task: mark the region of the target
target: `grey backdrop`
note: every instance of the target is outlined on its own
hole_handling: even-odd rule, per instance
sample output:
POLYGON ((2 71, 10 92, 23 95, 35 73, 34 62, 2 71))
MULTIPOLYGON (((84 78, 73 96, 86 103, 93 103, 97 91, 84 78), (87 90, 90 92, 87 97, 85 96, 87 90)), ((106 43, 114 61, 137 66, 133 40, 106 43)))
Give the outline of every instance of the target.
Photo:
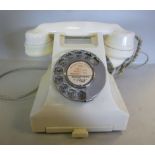
MULTIPOLYGON (((155 11, 0 11, 0 59, 33 59, 35 58, 30 58, 24 54, 24 35, 25 31, 31 28, 36 26, 41 23, 47 22, 70 21, 78 20, 87 21, 95 21, 113 23, 118 23, 123 27, 127 29, 135 32, 141 36, 143 40, 143 51, 147 53, 150 56, 149 63, 155 63, 155 11)), ((145 58, 141 55, 137 61, 138 63, 142 62, 145 58)), ((47 59, 45 58, 38 58, 41 59, 47 59)))

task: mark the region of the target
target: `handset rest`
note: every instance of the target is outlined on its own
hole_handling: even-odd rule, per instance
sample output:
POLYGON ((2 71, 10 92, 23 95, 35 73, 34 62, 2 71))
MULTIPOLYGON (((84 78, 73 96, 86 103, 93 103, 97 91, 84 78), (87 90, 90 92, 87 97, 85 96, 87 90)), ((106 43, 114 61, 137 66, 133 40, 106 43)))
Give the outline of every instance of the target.
POLYGON ((30 56, 41 56, 49 54, 52 52, 52 47, 53 39, 52 34, 54 34, 58 32, 68 36, 85 36, 89 35, 93 33, 99 32, 103 34, 103 35, 111 33, 114 31, 123 31, 123 30, 119 25, 115 24, 110 24, 94 22, 60 22, 56 23, 48 23, 42 24, 37 27, 34 29, 27 31, 25 35, 25 53, 30 56))
POLYGON ((52 53, 54 34, 57 33, 62 33, 63 35, 70 36, 85 36, 90 35, 94 33, 99 33, 103 34, 105 45, 106 55, 109 59, 114 67, 116 67, 122 64, 125 60, 133 55, 134 49, 134 41, 135 35, 133 32, 129 32, 123 29, 123 28, 116 24, 112 24, 93 22, 60 22, 56 23, 48 23, 42 24, 37 27, 34 29, 27 31, 25 37, 25 52, 27 55, 36 57, 37 56, 42 56, 47 55, 52 53))

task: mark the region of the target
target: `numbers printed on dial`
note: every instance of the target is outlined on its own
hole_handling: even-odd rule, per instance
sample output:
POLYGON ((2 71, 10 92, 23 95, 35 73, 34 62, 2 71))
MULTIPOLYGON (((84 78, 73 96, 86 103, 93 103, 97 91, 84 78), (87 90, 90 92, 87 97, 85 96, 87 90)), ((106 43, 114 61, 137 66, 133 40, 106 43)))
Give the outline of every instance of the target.
POLYGON ((83 61, 79 61, 72 63, 69 67, 67 71, 67 76, 69 80, 69 81, 78 86, 83 86, 89 83, 92 79, 93 74, 93 70, 88 63, 87 63, 83 61))
POLYGON ((100 64, 101 64, 101 61, 92 53, 88 52, 84 50, 74 50, 63 55, 56 63, 54 67, 54 82, 56 86, 56 87, 61 94, 71 100, 80 101, 86 101, 91 99, 92 96, 90 96, 90 98, 87 98, 87 94, 86 90, 88 90, 91 85, 92 81, 95 80, 95 72, 94 68, 100 64))

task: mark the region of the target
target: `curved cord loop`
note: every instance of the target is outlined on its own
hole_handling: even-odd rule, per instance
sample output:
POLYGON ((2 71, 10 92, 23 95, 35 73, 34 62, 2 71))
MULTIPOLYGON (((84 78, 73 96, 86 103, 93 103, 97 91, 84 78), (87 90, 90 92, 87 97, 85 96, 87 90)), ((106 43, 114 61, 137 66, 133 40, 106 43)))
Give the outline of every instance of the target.
POLYGON ((141 51, 142 41, 140 37, 136 35, 135 38, 136 39, 138 43, 137 42, 137 47, 134 53, 131 57, 126 59, 123 63, 123 64, 115 68, 114 69, 112 73, 113 75, 118 74, 116 75, 123 73, 124 70, 132 63, 136 60, 137 56, 141 53, 145 55, 146 57, 146 59, 144 63, 141 63, 143 64, 138 67, 142 66, 148 62, 149 58, 147 54, 143 52, 139 52, 141 51))
MULTIPOLYGON (((15 101, 23 99, 33 94, 37 91, 38 87, 36 87, 36 88, 27 93, 20 96, 16 97, 15 98, 4 95, 0 95, 0 100, 9 101, 15 101)), ((0 75, 0 78, 2 78, 9 74, 11 74, 11 73, 20 71, 25 70, 45 70, 48 68, 38 67, 21 67, 23 68, 19 68, 13 69, 4 73, 0 75)))

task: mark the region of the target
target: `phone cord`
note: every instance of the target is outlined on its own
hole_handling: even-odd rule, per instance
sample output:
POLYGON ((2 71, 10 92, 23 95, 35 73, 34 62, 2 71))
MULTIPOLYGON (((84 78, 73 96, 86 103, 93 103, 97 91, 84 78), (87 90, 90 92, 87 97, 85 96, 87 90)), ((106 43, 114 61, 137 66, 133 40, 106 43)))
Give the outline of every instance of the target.
MULTIPOLYGON (((32 90, 28 92, 27 93, 17 97, 12 97, 5 95, 0 95, 0 100, 7 101, 15 101, 23 99, 33 94, 37 91, 38 87, 37 87, 32 90)), ((26 70, 47 70, 47 68, 39 67, 21 67, 23 68, 19 68, 13 69, 4 73, 0 75, 0 79, 6 76, 7 75, 12 73, 15 72, 26 70)))
MULTIPOLYGON (((126 68, 133 62, 135 61, 141 50, 142 42, 141 38, 136 35, 135 38, 136 39, 138 43, 137 44, 137 48, 134 53, 131 57, 126 59, 121 65, 115 68, 113 67, 111 62, 110 61, 108 57, 107 58, 109 65, 108 69, 110 73, 114 75, 115 74, 119 74, 123 73, 126 68)), ((148 62, 148 58, 149 59, 147 54, 143 52, 140 53, 143 53, 146 57, 146 59, 144 63, 142 64, 146 64, 148 62)))

